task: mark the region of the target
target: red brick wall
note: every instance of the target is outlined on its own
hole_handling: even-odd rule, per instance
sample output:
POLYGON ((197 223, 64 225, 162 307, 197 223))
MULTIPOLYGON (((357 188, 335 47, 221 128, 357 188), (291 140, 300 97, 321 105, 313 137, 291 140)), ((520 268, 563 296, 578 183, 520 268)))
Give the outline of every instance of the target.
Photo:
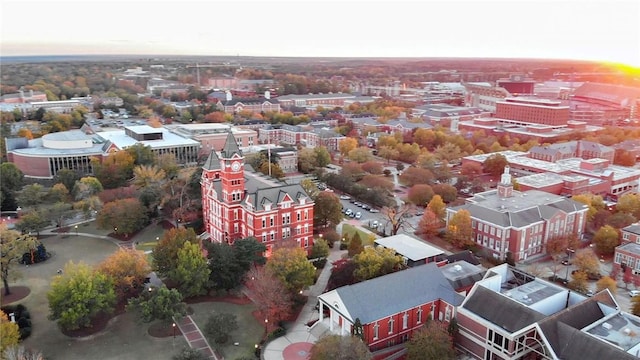
POLYGON ((49 162, 48 158, 38 157, 34 157, 24 156, 20 154, 13 154, 13 161, 16 166, 22 171, 25 176, 40 177, 51 177, 49 166, 49 162))

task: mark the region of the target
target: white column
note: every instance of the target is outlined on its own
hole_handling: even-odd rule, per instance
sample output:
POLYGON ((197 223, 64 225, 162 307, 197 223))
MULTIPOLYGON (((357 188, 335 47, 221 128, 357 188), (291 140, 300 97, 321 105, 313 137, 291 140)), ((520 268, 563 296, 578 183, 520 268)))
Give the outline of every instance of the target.
POLYGON ((323 320, 323 307, 324 307, 322 302, 319 302, 319 322, 322 322, 323 320))
POLYGON ((333 332, 334 315, 334 313, 332 309, 330 311, 330 331, 333 332))

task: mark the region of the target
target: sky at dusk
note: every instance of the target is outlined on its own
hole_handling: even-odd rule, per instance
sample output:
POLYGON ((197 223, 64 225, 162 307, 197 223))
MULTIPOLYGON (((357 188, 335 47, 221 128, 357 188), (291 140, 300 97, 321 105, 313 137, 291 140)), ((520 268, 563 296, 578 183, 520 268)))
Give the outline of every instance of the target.
POLYGON ((363 0, 287 1, 174 1, 170 2, 143 0, 134 1, 64 1, 3 0, 0 4, 0 55, 67 55, 90 54, 292 56, 327 57, 455 57, 542 58, 613 61, 640 67, 640 0, 497 1, 461 0, 367 1, 363 0))

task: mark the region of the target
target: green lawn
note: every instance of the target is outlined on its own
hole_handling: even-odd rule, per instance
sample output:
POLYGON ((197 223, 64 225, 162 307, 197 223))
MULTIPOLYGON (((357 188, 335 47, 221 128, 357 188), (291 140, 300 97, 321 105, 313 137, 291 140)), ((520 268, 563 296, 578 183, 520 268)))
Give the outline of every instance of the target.
POLYGON ((223 313, 230 313, 237 316, 238 329, 231 333, 231 340, 226 344, 222 345, 218 345, 207 339, 212 347, 216 349, 225 359, 238 359, 242 357, 250 358, 254 358, 255 345, 259 343, 264 334, 264 326, 255 319, 252 313, 256 308, 253 304, 240 305, 224 302, 205 302, 189 305, 194 311, 192 317, 198 326, 203 332, 209 316, 214 312, 223 313), (238 343, 237 347, 234 343, 238 343))
POLYGON ((352 225, 344 223, 346 224, 342 224, 342 236, 345 237, 347 242, 348 242, 351 237, 356 233, 358 233, 361 240, 362 240, 363 246, 372 245, 375 238, 375 235, 372 234, 359 229, 352 225))

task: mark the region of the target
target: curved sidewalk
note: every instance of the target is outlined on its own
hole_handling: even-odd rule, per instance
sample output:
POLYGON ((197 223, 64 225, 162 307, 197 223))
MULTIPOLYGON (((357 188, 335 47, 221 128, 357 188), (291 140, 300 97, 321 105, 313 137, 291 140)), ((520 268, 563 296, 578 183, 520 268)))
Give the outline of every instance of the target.
POLYGON ((287 331, 286 335, 275 339, 264 346, 261 355, 261 359, 266 360, 282 360, 307 359, 309 347, 319 339, 309 331, 308 322, 318 318, 318 313, 315 309, 317 302, 317 297, 324 292, 331 274, 332 263, 337 260, 341 259, 343 255, 347 253, 347 250, 339 250, 340 242, 336 242, 327 259, 328 260, 319 277, 315 284, 302 293, 309 297, 307 302, 302 309, 292 327, 287 331), (285 352, 287 356, 285 359, 285 352))

